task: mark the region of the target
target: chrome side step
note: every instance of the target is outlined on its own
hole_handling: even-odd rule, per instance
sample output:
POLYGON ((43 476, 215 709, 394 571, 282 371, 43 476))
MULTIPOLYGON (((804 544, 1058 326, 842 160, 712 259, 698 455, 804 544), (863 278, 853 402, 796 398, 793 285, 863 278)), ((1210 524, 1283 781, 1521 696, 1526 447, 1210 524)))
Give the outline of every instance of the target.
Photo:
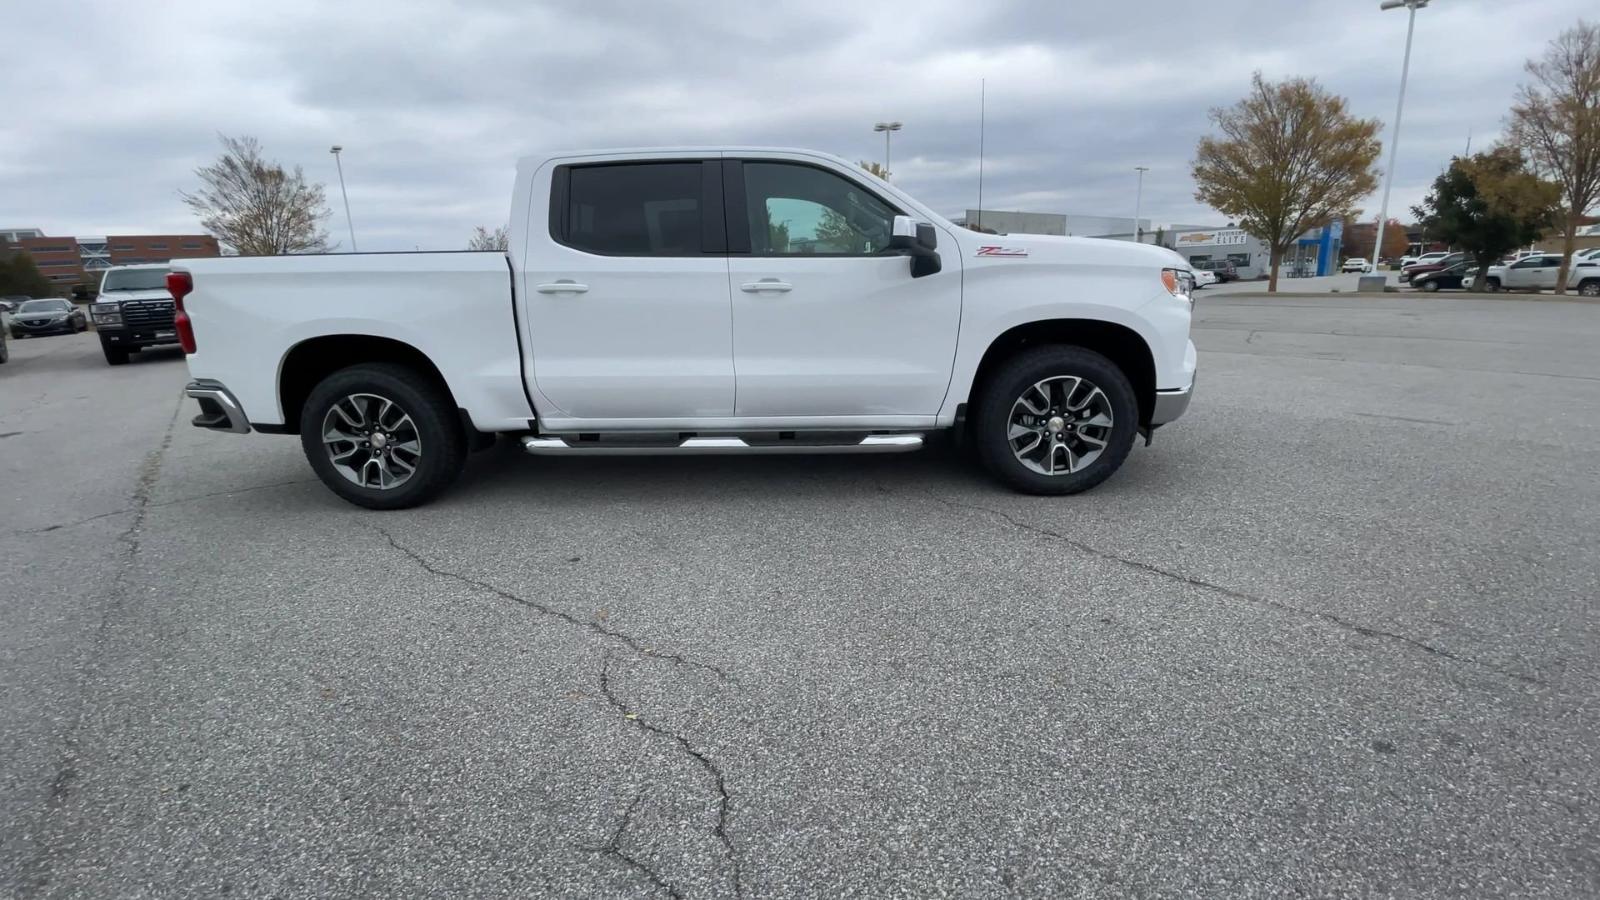
POLYGON ((602 441, 587 441, 571 443, 559 436, 528 436, 521 439, 525 450, 532 455, 610 456, 753 454, 813 454, 900 453, 921 449, 925 440, 922 434, 892 434, 888 435, 867 435, 858 442, 845 444, 810 444, 793 441, 751 444, 738 437, 689 437, 676 444, 635 444, 619 443, 608 446, 602 441))

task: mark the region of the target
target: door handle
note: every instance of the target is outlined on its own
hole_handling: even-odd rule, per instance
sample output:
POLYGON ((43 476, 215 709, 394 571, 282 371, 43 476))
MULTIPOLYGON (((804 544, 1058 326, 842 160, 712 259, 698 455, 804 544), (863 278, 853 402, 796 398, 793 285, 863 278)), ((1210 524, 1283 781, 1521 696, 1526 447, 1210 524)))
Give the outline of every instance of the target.
POLYGON ((744 283, 740 286, 742 291, 749 293, 765 292, 769 291, 782 293, 792 291, 792 285, 775 279, 764 279, 759 281, 744 283))
POLYGON ((588 291, 588 286, 568 280, 564 280, 551 283, 537 284, 536 291, 546 294, 567 293, 584 293, 588 291))

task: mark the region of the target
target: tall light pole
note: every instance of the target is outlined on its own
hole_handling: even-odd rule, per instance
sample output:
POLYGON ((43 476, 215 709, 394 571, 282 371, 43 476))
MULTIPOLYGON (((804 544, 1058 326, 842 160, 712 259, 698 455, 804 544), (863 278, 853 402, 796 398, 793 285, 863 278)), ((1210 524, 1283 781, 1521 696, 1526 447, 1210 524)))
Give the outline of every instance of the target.
POLYGON ((352 248, 352 252, 358 252, 357 248, 346 188, 342 172, 341 154, 342 146, 334 144, 330 149, 330 153, 334 155, 340 183, 352 248))
POLYGON ((902 129, 903 123, 895 121, 893 122, 879 122, 875 124, 874 131, 884 133, 885 141, 885 151, 884 180, 889 180, 891 173, 891 134, 902 129))
POLYGON ((1142 209, 1142 181, 1145 172, 1149 171, 1149 167, 1141 166, 1136 166, 1135 169, 1138 174, 1138 185, 1136 193, 1136 204, 1132 230, 1134 242, 1141 242, 1140 216, 1142 209))
POLYGON ((1380 4, 1381 11, 1404 7, 1408 9, 1409 17, 1399 94, 1390 145, 1390 160, 1385 179, 1385 187, 1378 220, 1372 260, 1373 273, 1377 273, 1387 215, 1387 210, 1394 179, 1401 121, 1408 77, 1416 11, 1428 5, 1431 0, 1384 0, 1380 4))

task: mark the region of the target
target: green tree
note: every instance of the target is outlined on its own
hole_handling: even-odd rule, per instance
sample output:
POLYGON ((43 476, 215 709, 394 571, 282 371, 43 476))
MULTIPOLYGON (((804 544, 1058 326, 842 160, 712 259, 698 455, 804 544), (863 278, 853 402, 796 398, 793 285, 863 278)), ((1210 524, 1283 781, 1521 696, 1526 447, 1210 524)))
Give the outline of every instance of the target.
POLYGON ((1565 293, 1578 227, 1585 213, 1600 200, 1600 25, 1581 22, 1552 41, 1543 57, 1525 64, 1533 82, 1521 86, 1510 116, 1509 139, 1522 149, 1538 173, 1560 184, 1564 206, 1563 257, 1555 293, 1565 293))
POLYGON ((6 257, 0 256, 0 296, 21 295, 43 298, 55 296, 56 292, 55 286, 42 275, 30 254, 20 251, 6 257))
POLYGON ((1373 192, 1377 184, 1376 162, 1380 154, 1379 121, 1352 117, 1346 99, 1329 93, 1313 80, 1299 78, 1268 84, 1259 72, 1253 75, 1251 93, 1232 107, 1211 110, 1211 119, 1222 135, 1201 138, 1191 170, 1197 186, 1195 198, 1239 222, 1241 227, 1270 245, 1270 291, 1276 291, 1280 265, 1284 254, 1305 231, 1351 213, 1357 201, 1373 192))
POLYGON ((1555 219, 1561 198, 1561 186, 1541 179, 1531 171, 1519 150, 1508 145, 1466 158, 1453 158, 1448 169, 1435 179, 1432 189, 1421 205, 1413 209, 1430 236, 1457 247, 1474 258, 1479 269, 1472 288, 1482 290, 1488 267, 1506 253, 1535 241, 1555 219))

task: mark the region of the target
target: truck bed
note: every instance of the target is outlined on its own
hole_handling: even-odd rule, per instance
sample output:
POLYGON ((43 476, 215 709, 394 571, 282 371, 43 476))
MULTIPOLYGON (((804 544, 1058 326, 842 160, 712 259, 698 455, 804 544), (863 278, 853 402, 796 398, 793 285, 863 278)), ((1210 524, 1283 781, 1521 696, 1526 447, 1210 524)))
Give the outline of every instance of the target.
POLYGON ((191 374, 199 380, 212 379, 228 384, 252 425, 270 427, 285 424, 287 411, 280 407, 277 381, 284 359, 305 341, 345 330, 403 344, 420 352, 440 370, 460 407, 474 411, 474 425, 483 430, 514 430, 533 417, 523 387, 518 329, 509 263, 504 253, 462 251, 211 258, 174 261, 173 269, 190 272, 195 286, 184 302, 194 328, 197 351, 188 358, 191 374))

